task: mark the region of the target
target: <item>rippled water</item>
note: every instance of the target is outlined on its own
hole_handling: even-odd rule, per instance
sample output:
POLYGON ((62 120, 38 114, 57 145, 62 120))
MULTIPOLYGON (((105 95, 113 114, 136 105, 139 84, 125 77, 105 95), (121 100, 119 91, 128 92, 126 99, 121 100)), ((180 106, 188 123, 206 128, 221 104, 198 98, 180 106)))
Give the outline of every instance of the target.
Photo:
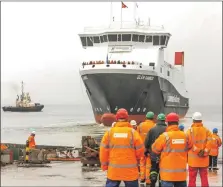
MULTIPOLYGON (((1 117, 1 138, 2 142, 17 143, 24 143, 29 135, 30 131, 35 130, 36 132, 36 144, 73 146, 80 147, 81 143, 81 137, 84 135, 102 136, 106 128, 95 124, 92 111, 90 106, 46 106, 42 112, 38 113, 6 113, 2 112, 1 117)), ((4 186, 101 186, 105 183, 106 173, 100 170, 98 171, 92 171, 84 170, 79 162, 67 162, 69 163, 53 162, 51 168, 18 168, 14 166, 5 167, 1 169, 1 185, 4 186)), ((215 127, 219 128, 219 134, 222 134, 222 115, 220 109, 212 109, 208 108, 207 112, 203 107, 198 107, 193 110, 200 111, 204 114, 204 124, 211 129, 215 127), (213 111, 211 116, 209 111, 213 111)), ((222 181, 221 173, 219 170, 218 174, 210 173, 210 178, 212 186, 222 186, 218 183, 222 181)), ((181 122, 188 128, 191 124, 191 118, 187 118, 181 122)), ((192 116, 190 111, 187 116, 192 116)))

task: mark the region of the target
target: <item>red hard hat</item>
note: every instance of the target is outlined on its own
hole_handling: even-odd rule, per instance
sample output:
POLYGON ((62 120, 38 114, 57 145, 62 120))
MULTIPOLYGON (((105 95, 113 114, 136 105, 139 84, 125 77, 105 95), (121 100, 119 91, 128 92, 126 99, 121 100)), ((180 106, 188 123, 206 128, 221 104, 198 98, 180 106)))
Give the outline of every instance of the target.
POLYGON ((128 113, 126 109, 122 108, 118 110, 116 114, 116 118, 117 120, 120 119, 128 119, 128 113))
POLYGON ((175 113, 169 113, 166 117, 166 122, 178 122, 179 120, 179 116, 175 113))

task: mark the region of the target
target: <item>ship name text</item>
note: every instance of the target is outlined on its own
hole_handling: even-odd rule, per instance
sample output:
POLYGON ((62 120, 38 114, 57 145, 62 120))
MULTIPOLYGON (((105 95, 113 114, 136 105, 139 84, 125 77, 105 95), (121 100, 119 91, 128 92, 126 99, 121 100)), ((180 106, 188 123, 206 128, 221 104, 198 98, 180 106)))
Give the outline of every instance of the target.
POLYGON ((167 101, 170 102, 176 103, 180 103, 180 98, 176 96, 168 96, 167 101))
POLYGON ((138 75, 137 78, 139 80, 151 80, 151 81, 155 78, 152 76, 148 76, 142 75, 138 75))

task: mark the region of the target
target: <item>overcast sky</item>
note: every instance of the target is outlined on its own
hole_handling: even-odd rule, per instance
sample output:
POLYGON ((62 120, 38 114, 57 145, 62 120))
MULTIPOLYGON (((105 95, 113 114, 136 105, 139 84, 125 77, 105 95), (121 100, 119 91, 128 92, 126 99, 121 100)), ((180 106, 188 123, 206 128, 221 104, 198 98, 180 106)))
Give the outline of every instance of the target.
MULTIPOLYGON (((12 104, 15 100, 15 96, 19 90, 19 84, 22 79, 26 84, 25 90, 29 91, 33 100, 46 104, 80 104, 89 102, 85 93, 84 85, 81 82, 78 69, 82 61, 83 50, 77 34, 82 31, 85 26, 99 26, 107 23, 110 18, 110 3, 100 3, 52 2, 48 3, 34 2, 2 2, 1 35, 2 55, 1 60, 2 104, 12 104)), ((213 105, 217 105, 222 103, 222 7, 221 3, 199 2, 166 3, 162 2, 156 3, 151 3, 138 3, 138 16, 140 16, 145 20, 151 17, 151 24, 162 25, 172 34, 166 54, 166 59, 169 63, 173 63, 175 51, 185 51, 185 59, 186 85, 189 92, 192 104, 213 105)), ((123 10, 123 20, 131 20, 133 17, 133 3, 125 2, 129 9, 123 10)), ((120 20, 120 3, 114 3, 113 8, 115 20, 120 20)))

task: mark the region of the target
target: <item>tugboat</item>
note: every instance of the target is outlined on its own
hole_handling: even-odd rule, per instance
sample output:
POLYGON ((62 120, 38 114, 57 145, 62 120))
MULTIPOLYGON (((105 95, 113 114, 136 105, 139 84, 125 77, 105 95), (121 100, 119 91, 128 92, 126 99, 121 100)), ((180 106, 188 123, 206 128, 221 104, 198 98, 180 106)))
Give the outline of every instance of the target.
POLYGON ((20 98, 18 94, 17 97, 16 102, 16 106, 6 106, 2 107, 3 111, 6 112, 41 112, 44 107, 45 106, 39 103, 33 103, 31 102, 31 98, 28 92, 26 94, 24 91, 24 84, 22 80, 21 87, 21 93, 20 98))
POLYGON ((129 120, 134 120, 139 123, 145 120, 145 116, 148 111, 152 111, 157 115, 161 112, 165 114, 172 112, 177 113, 182 119, 186 115, 189 108, 189 101, 188 92, 185 86, 184 63, 184 52, 175 52, 175 62, 171 64, 164 59, 164 52, 168 45, 172 33, 165 31, 164 26, 152 26, 149 19, 147 24, 142 22, 140 19, 136 19, 132 22, 117 22, 113 19, 108 27, 91 27, 85 28, 83 32, 79 34, 81 44, 85 51, 82 64, 79 72, 85 86, 87 94, 91 103, 95 119, 98 124, 102 123, 106 126, 111 126, 115 119, 115 114, 118 109, 125 108, 129 114, 129 120))

